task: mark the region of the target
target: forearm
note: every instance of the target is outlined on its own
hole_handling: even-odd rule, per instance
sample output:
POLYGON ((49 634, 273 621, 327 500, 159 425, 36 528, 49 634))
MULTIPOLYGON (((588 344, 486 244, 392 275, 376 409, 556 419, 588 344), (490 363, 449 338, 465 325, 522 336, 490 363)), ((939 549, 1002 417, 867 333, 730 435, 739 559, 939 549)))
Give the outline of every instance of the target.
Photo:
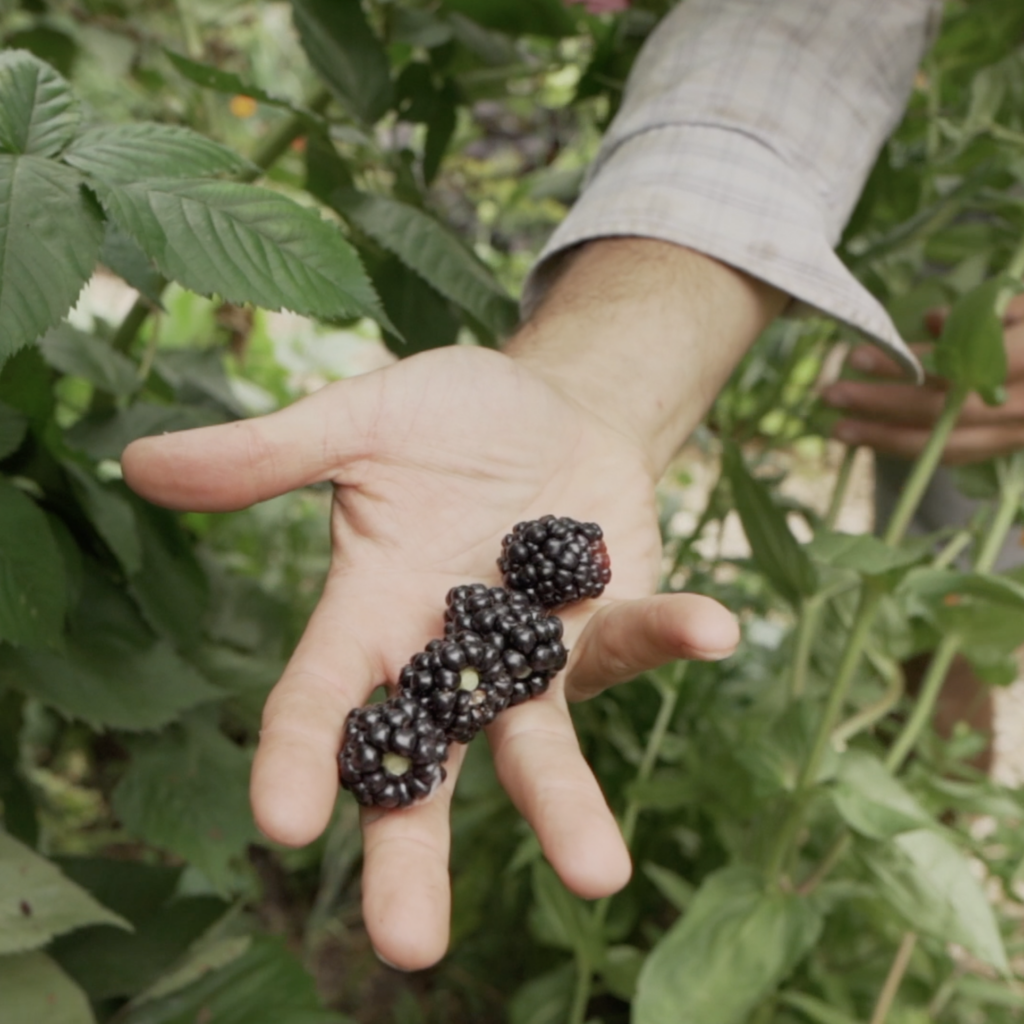
POLYGON ((707 256, 674 244, 646 238, 606 238, 587 243, 567 257, 541 306, 508 345, 507 354, 546 378, 562 392, 641 447, 654 477, 660 476, 673 455, 701 419, 732 370, 766 324, 781 311, 789 297, 776 289, 707 256))

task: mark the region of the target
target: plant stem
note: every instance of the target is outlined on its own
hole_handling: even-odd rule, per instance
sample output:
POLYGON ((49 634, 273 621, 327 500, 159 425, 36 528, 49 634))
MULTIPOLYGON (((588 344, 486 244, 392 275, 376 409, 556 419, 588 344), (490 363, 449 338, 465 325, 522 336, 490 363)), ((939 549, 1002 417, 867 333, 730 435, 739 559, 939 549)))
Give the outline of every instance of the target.
POLYGON ((910 961, 917 939, 916 932, 906 932, 902 939, 882 989, 880 993, 870 1020, 870 1024, 884 1024, 910 961))
POLYGON ((933 569, 944 569, 949 567, 963 552, 969 546, 973 539, 971 531, 965 529, 957 532, 936 557, 932 564, 933 569))
POLYGON ((832 743, 838 749, 844 749, 850 739, 859 732, 864 731, 891 711, 903 695, 905 687, 905 679, 903 671, 898 662, 872 650, 867 650, 867 656, 875 669, 886 681, 886 688, 880 698, 863 708, 837 727, 832 734, 832 743))
POLYGON ((840 465, 828 508, 823 523, 825 529, 830 531, 834 529, 846 495, 852 474, 858 449, 852 446, 846 448, 842 461, 840 465))
POLYGON ((819 865, 797 889, 798 894, 802 896, 810 895, 824 880, 846 853, 852 841, 852 836, 848 830, 844 830, 829 849, 819 865))
MULTIPOLYGON (((679 690, 686 673, 687 663, 680 661, 675 663, 672 681, 666 684, 656 683, 662 700, 634 780, 634 785, 646 781, 653 770, 676 708, 679 690)), ((570 1024, 584 1024, 586 1011, 590 998, 593 966, 584 952, 576 951, 577 974, 572 1005, 568 1020, 570 1024)), ((627 846, 631 846, 640 812, 640 803, 634 796, 627 801, 621 824, 622 834, 627 846)), ((610 907, 611 897, 604 897, 596 903, 591 920, 594 931, 600 931, 604 924, 610 907)))
POLYGON ((816 633, 822 605, 819 595, 802 600, 796 635, 796 641, 793 659, 793 667, 790 679, 789 700, 800 699, 806 691, 807 678, 811 651, 816 633))
POLYGON ((810 753, 802 768, 796 787, 790 811, 779 833, 770 857, 767 871, 770 882, 776 883, 788 859, 797 836, 810 791, 818 774, 835 726, 859 664, 875 613, 883 595, 883 591, 865 583, 832 689, 810 753))
POLYGON ((924 449, 916 462, 904 486, 897 505, 887 526, 883 539, 888 546, 895 546, 902 540, 905 533, 939 462, 949 436, 958 418, 969 391, 965 386, 957 384, 950 388, 941 414, 924 449))

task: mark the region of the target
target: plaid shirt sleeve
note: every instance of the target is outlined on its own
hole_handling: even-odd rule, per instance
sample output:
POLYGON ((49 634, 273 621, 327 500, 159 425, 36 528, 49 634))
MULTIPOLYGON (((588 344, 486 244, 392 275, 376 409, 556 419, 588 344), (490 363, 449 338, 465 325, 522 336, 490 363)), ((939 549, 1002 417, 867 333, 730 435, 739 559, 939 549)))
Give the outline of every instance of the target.
POLYGON ((766 281, 804 303, 848 323, 888 349, 916 376, 921 371, 883 308, 850 274, 833 250, 881 146, 901 116, 919 60, 937 25, 940 0, 686 0, 671 11, 648 40, 630 76, 623 105, 608 131, 580 198, 542 252, 524 292, 524 312, 534 308, 544 293, 558 254, 589 239, 627 235, 657 238, 696 249, 766 281))

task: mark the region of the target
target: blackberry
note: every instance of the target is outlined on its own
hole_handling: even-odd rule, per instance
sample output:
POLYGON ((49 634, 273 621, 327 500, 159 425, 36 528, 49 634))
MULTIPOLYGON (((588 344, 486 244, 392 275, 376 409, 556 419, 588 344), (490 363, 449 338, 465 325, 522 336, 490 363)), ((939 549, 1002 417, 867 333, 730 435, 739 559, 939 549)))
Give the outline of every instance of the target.
POLYGON ((338 757, 341 785, 353 793, 359 804, 387 808, 404 807, 431 794, 446 778, 442 764, 448 757, 448 743, 442 731, 420 703, 401 694, 384 702, 352 710, 346 720, 344 741, 338 757))
POLYGON ((556 608, 574 601, 600 596, 611 577, 610 562, 600 526, 594 523, 580 523, 570 518, 547 515, 538 520, 520 523, 503 539, 501 556, 498 561, 506 587, 525 594, 534 601, 548 608, 556 608))
POLYGON ((454 588, 448 593, 445 617, 445 637, 463 644, 482 642, 487 649, 495 649, 500 653, 501 665, 511 679, 511 691, 508 704, 515 705, 545 692, 552 677, 567 663, 567 650, 561 642, 563 630, 561 620, 530 600, 527 595, 497 587, 488 588, 481 583, 454 588))

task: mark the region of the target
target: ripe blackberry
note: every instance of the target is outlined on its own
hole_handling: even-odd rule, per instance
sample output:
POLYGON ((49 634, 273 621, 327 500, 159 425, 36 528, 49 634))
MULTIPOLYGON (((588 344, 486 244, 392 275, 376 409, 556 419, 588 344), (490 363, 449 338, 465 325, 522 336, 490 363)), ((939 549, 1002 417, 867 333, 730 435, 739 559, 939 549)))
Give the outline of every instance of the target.
POLYGON ((498 561, 506 586, 512 590, 521 592, 548 608, 556 608, 574 601, 599 596, 611 578, 610 562, 601 529, 596 523, 581 523, 569 518, 547 515, 538 520, 520 523, 503 539, 501 556, 498 561))
POLYGON ((448 742, 425 708, 408 696, 400 695, 384 702, 352 710, 347 717, 343 745, 338 756, 341 785, 353 793, 359 804, 387 808, 404 807, 431 794, 446 778, 442 764, 448 757, 448 742))
POLYGON ((511 691, 508 704, 515 705, 545 692, 552 677, 566 664, 567 651, 561 641, 563 631, 561 620, 530 600, 528 596, 499 587, 488 588, 481 583, 453 588, 448 594, 445 621, 445 636, 463 643, 481 641, 487 648, 496 648, 500 653, 501 665, 511 679, 511 691))

